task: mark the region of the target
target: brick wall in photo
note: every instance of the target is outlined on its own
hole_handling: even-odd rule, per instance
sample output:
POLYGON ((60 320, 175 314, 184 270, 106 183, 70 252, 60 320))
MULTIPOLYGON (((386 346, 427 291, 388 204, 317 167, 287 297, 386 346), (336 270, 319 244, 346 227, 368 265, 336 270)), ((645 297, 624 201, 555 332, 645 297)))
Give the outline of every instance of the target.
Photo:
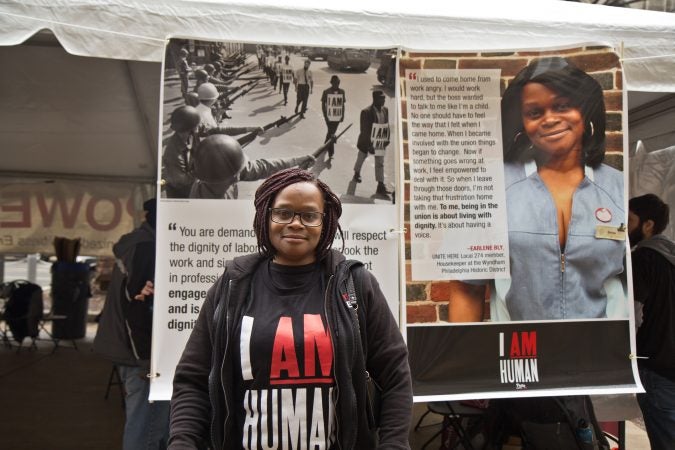
MULTIPOLYGON (((406 232, 405 238, 406 274, 406 297, 407 323, 453 322, 449 306, 457 287, 456 283, 451 281, 411 281, 410 222, 410 178, 407 127, 406 118, 405 69, 501 69, 500 89, 502 93, 517 73, 529 63, 543 56, 562 56, 597 80, 604 90, 604 98, 607 115, 606 128, 606 148, 605 163, 623 171, 622 94, 622 73, 618 56, 610 47, 588 46, 564 50, 537 52, 532 51, 520 52, 450 53, 429 53, 403 52, 400 60, 401 106, 404 158, 404 217, 406 232)), ((489 308, 485 307, 485 319, 489 321, 489 308)))

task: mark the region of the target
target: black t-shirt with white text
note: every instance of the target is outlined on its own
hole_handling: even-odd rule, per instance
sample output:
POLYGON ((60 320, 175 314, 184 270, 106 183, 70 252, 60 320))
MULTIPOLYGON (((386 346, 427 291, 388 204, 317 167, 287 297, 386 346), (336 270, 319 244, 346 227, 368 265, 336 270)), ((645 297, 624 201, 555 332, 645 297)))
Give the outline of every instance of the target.
POLYGON ((240 364, 235 370, 235 412, 237 436, 244 449, 322 450, 332 448, 336 439, 333 391, 335 385, 333 367, 333 349, 326 321, 324 301, 325 280, 318 264, 299 266, 285 266, 270 262, 261 264, 254 275, 250 295, 242 318, 235 331, 234 360, 240 364))

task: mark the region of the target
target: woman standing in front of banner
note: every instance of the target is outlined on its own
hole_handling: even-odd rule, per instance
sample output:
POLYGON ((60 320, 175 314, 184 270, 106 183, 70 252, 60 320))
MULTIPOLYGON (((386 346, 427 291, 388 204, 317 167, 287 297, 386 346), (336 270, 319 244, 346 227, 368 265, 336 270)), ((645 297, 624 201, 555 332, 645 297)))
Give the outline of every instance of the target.
POLYGON ((287 169, 270 176, 256 191, 254 227, 258 241, 259 253, 235 258, 227 264, 224 274, 209 292, 175 373, 171 412, 171 434, 169 448, 223 448, 334 449, 409 448, 408 431, 411 417, 412 395, 406 345, 375 278, 361 265, 352 270, 357 302, 351 301, 354 290, 349 288, 349 270, 341 253, 331 249, 336 232, 342 233, 338 222, 342 209, 339 199, 328 187, 309 172, 299 169, 287 169), (368 376, 380 386, 382 403, 378 422, 367 391, 368 376))
MULTIPOLYGON (((491 320, 496 321, 521 320, 555 320, 614 317, 625 317, 625 293, 618 277, 622 271, 625 248, 624 228, 623 174, 603 163, 605 152, 605 110, 602 87, 592 77, 560 57, 538 59, 526 67, 509 83, 501 103, 511 275, 510 279, 496 280, 491 293, 491 320)), ((479 295, 473 301, 476 311, 475 318, 482 317, 483 298, 479 295)))

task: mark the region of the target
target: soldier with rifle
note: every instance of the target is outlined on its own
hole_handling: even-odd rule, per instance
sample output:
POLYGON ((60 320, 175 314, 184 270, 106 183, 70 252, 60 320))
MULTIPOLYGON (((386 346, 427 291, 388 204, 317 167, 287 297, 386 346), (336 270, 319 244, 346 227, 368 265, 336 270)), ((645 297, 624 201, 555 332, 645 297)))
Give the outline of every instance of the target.
POLYGON ((226 81, 222 79, 217 76, 215 66, 211 64, 204 65, 204 70, 208 73, 208 81, 216 85, 221 85, 225 86, 231 83, 231 80, 226 81))
POLYGON ((211 135, 202 140, 193 155, 194 174, 196 179, 192 186, 190 193, 190 198, 208 199, 238 199, 237 181, 254 181, 266 178, 282 169, 298 166, 309 167, 314 163, 315 159, 312 155, 271 159, 259 159, 251 161, 245 156, 239 143, 234 138, 223 135, 211 135))
POLYGON ((214 115, 212 108, 218 99, 218 90, 210 83, 204 83, 199 88, 198 93, 200 104, 195 108, 199 114, 200 118, 200 124, 199 132, 201 136, 206 136, 214 134, 239 135, 239 134, 255 132, 257 134, 263 131, 261 127, 220 127, 219 122, 214 115))
POLYGON ((199 112, 193 107, 189 106, 180 106, 173 111, 170 118, 170 126, 174 133, 163 141, 162 164, 162 184, 168 198, 188 198, 194 179, 191 168, 191 150, 197 140, 196 133, 200 120, 199 112))

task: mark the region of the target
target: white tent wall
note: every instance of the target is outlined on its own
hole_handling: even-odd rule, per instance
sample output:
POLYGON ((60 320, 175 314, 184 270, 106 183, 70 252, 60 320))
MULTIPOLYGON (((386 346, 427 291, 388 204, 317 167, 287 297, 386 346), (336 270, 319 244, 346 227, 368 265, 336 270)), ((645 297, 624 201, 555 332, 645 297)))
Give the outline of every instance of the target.
POLYGON ((635 151, 636 145, 638 141, 642 142, 648 152, 657 150, 675 145, 675 94, 669 94, 656 97, 642 104, 633 106, 632 100, 635 98, 650 98, 650 96, 640 93, 629 93, 629 123, 630 137, 629 147, 631 154, 635 151))
POLYGON ((160 73, 160 64, 143 62, 71 56, 57 43, 51 43, 43 36, 41 40, 25 45, 0 48, 0 60, 5 61, 5 70, 0 71, 0 82, 3 87, 3 101, 0 110, 0 136, 2 159, 0 176, 33 175, 44 177, 129 181, 154 183, 157 165, 158 113, 160 73))

